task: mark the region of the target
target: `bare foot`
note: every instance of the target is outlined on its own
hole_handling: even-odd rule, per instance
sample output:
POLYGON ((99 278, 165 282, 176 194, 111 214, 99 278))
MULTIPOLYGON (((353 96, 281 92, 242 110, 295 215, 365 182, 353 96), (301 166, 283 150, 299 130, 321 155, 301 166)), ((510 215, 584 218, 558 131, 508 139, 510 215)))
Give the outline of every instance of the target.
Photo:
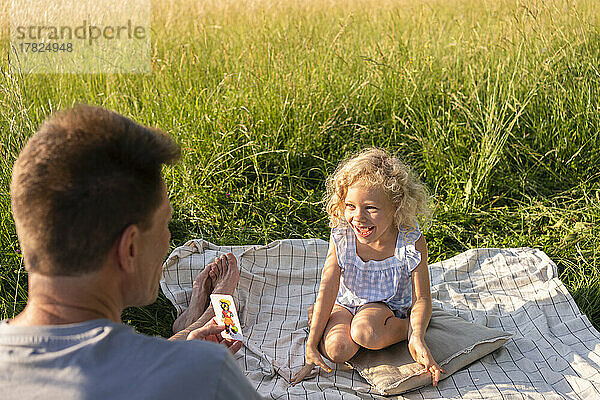
POLYGON ((188 333, 192 330, 203 326, 214 317, 214 312, 210 304, 210 294, 227 294, 232 295, 239 281, 239 271, 236 258, 233 254, 229 253, 217 257, 213 263, 208 264, 205 268, 196 278, 193 283, 192 296, 189 308, 177 319, 173 325, 174 335, 170 340, 178 340, 185 339, 188 333))
POLYGON ((209 274, 212 282, 213 289, 213 293, 218 294, 226 294, 233 295, 239 281, 239 271, 236 258, 232 253, 228 253, 225 255, 220 255, 211 266, 209 274))
POLYGON ((199 318, 209 306, 209 296, 213 288, 212 281, 210 275, 211 268, 214 266, 214 262, 205 266, 204 270, 199 273, 194 280, 192 290, 192 294, 189 306, 175 321, 173 325, 173 332, 176 333, 186 328, 199 318))

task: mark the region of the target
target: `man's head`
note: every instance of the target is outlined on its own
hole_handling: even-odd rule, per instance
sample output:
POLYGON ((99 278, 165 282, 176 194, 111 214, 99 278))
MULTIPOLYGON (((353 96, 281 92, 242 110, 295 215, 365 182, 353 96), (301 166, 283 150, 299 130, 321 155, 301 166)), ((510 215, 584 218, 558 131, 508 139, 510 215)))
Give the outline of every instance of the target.
POLYGON ((150 234, 155 221, 164 217, 155 214, 168 206, 160 166, 176 161, 180 155, 180 147, 159 130, 144 127, 120 115, 101 108, 82 105, 54 115, 41 125, 37 133, 32 136, 14 164, 11 186, 12 209, 26 267, 29 272, 58 276, 71 276, 89 273, 101 268, 110 250, 127 228, 133 225, 143 234, 150 234))

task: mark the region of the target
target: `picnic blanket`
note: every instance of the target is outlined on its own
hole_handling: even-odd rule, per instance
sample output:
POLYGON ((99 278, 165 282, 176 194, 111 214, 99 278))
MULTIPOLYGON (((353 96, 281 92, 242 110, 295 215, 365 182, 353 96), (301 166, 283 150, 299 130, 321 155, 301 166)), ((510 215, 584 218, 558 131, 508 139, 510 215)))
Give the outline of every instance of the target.
MULTIPOLYGON (((440 382, 437 389, 430 385, 394 398, 419 399, 600 399, 600 335, 580 311, 565 287, 558 278, 556 265, 540 250, 528 248, 509 249, 473 249, 447 260, 430 265, 433 304, 468 321, 516 333, 505 346, 440 382)), ((236 355, 240 367, 262 396, 273 399, 382 399, 357 372, 344 365, 339 365, 329 374, 322 371, 292 388, 287 382, 304 363, 304 349, 308 331, 307 308, 314 302, 327 250, 327 242, 317 239, 294 239, 277 241, 264 246, 217 246, 202 240, 193 240, 174 250, 165 263, 161 288, 180 314, 189 303, 193 278, 220 253, 231 252, 237 257, 240 269, 240 282, 234 295, 246 344, 236 355)))

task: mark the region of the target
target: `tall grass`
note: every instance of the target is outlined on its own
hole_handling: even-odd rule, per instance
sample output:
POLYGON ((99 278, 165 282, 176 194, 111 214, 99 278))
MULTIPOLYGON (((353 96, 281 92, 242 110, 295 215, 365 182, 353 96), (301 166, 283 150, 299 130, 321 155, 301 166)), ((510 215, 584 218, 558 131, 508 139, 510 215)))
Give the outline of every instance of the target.
MULTIPOLYGON (((594 0, 510 1, 506 0, 392 1, 331 0, 327 1, 258 0, 254 1, 153 2, 152 75, 9 75, 4 60, 0 66, 0 125, 2 152, 1 196, 2 230, 0 317, 10 317, 22 309, 26 296, 26 274, 21 267, 8 192, 12 162, 25 141, 49 112, 81 102, 101 105, 167 131, 183 146, 183 161, 164 170, 175 212, 172 224, 173 247, 198 236, 220 244, 263 243, 286 237, 329 237, 321 202, 325 178, 345 155, 366 146, 386 147, 400 154, 421 176, 435 196, 436 212, 428 236, 432 263, 474 247, 539 247, 558 263, 561 278, 595 326, 600 328, 600 283, 597 221, 600 214, 599 153, 600 55, 599 14, 594 0)), ((154 306, 126 311, 124 318, 143 332, 167 335, 174 313, 162 296, 154 306)))

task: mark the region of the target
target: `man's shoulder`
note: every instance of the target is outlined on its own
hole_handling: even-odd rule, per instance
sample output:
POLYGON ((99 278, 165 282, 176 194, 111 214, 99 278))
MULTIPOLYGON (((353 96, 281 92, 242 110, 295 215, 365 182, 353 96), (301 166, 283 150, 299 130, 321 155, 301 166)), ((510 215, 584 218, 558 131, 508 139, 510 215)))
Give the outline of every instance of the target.
POLYGON ((184 358, 187 354, 196 356, 200 353, 206 357, 219 358, 224 358, 227 352, 224 347, 211 342, 199 341, 170 341, 161 337, 149 336, 135 332, 131 326, 104 320, 95 320, 82 323, 60 326, 14 326, 7 324, 5 320, 0 322, 0 346, 7 347, 15 346, 44 347, 50 347, 61 350, 73 347, 79 351, 96 347, 100 347, 108 353, 119 353, 123 352, 136 355, 136 359, 145 357, 153 359, 157 358, 155 352, 161 352, 161 354, 177 354, 184 358))
POLYGON ((107 338, 107 342, 105 346, 110 348, 114 352, 124 352, 137 359, 148 359, 144 362, 151 364, 159 364, 163 362, 170 364, 174 360, 178 366, 206 365, 207 360, 216 365, 224 361, 227 355, 227 349, 223 346, 212 342, 196 340, 184 341, 171 341, 162 337, 154 336, 150 336, 138 333, 129 327, 124 325, 125 329, 115 329, 114 334, 107 338))
POLYGON ((43 390, 58 398, 74 398, 83 392, 97 398, 162 398, 173 395, 177 396, 192 395, 197 389, 198 379, 206 379, 214 384, 207 386, 201 398, 212 399, 215 393, 221 372, 234 362, 223 345, 202 341, 186 341, 176 342, 137 333, 129 326, 105 321, 99 321, 65 327, 12 327, 8 325, 0 326, 0 392, 4 389, 9 390, 7 398, 34 398, 33 393, 43 390))
POLYGON ((171 341, 161 337, 156 337, 148 336, 141 334, 133 333, 130 337, 131 343, 134 347, 138 346, 146 351, 159 352, 164 355, 167 354, 178 358, 179 362, 188 358, 192 362, 204 364, 209 359, 214 362, 220 360, 224 360, 227 354, 227 349, 223 346, 212 342, 197 340, 189 340, 171 341))
POLYGON ((133 362, 134 368, 127 368, 123 373, 136 377, 131 381, 138 381, 144 385, 144 397, 152 395, 158 398, 162 398, 176 394, 176 397, 198 396, 202 399, 211 399, 216 398, 221 374, 236 364, 224 346, 215 343, 197 340, 185 341, 172 341, 159 337, 152 337, 134 333, 128 347, 122 349, 133 362), (198 393, 198 379, 206 383, 203 387, 203 394, 198 393))

